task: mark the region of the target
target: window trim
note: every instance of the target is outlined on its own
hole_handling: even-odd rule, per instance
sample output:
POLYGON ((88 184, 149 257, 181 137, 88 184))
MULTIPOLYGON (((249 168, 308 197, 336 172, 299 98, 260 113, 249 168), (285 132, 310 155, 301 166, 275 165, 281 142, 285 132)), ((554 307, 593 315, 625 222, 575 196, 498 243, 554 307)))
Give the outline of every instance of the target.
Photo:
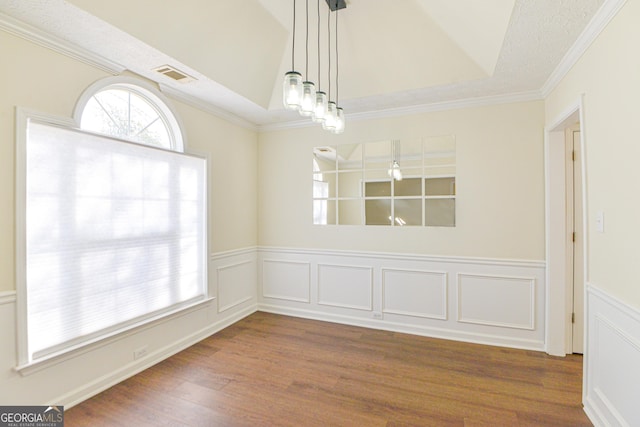
POLYGON ((157 88, 143 80, 137 78, 126 76, 112 76, 98 80, 85 89, 76 103, 73 113, 74 127, 81 129, 81 118, 87 104, 94 95, 104 90, 121 88, 130 91, 143 98, 156 108, 161 116, 167 122, 172 145, 171 150, 182 152, 186 152, 187 143, 183 125, 175 109, 168 98, 160 92, 157 88))
POLYGON ((42 357, 36 360, 17 365, 14 370, 23 376, 27 376, 58 364, 64 361, 73 359, 81 355, 102 347, 115 343, 125 338, 139 333, 145 330, 156 327, 165 323, 199 310, 212 306, 216 298, 210 294, 204 299, 187 306, 147 319, 146 320, 84 343, 76 345, 65 350, 42 357))
MULTIPOLYGON (((217 299, 208 280, 208 271, 205 271, 205 298, 184 306, 144 319, 138 322, 95 338, 34 360, 29 360, 28 345, 26 270, 26 207, 26 147, 28 123, 32 121, 65 128, 80 129, 78 121, 71 118, 44 113, 24 107, 15 107, 15 169, 16 177, 14 242, 15 246, 16 312, 16 342, 17 364, 13 370, 24 376, 30 375, 66 360, 69 360, 100 347, 113 343, 123 338, 174 319, 208 307, 217 299)), ((205 154, 189 152, 184 153, 204 158, 207 164, 210 164, 209 156, 205 154)), ((208 224, 206 224, 205 239, 205 254, 209 254, 208 243, 208 224)), ((137 143, 119 139, 112 136, 99 134, 100 136, 115 139, 125 143, 137 143)), ((169 151, 173 151, 166 148, 146 145, 148 148, 169 151)), ((204 180, 209 183, 209 166, 204 180)), ((205 205, 209 211, 209 198, 207 194, 205 205)))
POLYGON ((15 148, 16 164, 16 190, 15 197, 16 208, 14 238, 16 248, 15 257, 16 295, 17 353, 19 366, 15 370, 20 372, 20 366, 29 366, 28 341, 26 275, 26 232, 26 146, 28 122, 33 120, 58 126, 77 128, 77 124, 73 119, 45 114, 25 108, 17 107, 16 112, 15 148))

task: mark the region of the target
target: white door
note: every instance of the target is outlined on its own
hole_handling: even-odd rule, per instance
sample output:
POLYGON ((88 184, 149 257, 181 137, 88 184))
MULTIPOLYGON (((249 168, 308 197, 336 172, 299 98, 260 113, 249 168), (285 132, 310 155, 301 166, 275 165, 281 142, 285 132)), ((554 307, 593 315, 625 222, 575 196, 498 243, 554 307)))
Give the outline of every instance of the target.
POLYGON ((570 253, 569 272, 570 281, 569 285, 572 289, 573 300, 572 309, 572 353, 583 353, 584 327, 584 251, 582 185, 582 156, 580 142, 580 133, 579 126, 567 130, 567 146, 570 153, 567 171, 568 220, 570 236, 570 253))

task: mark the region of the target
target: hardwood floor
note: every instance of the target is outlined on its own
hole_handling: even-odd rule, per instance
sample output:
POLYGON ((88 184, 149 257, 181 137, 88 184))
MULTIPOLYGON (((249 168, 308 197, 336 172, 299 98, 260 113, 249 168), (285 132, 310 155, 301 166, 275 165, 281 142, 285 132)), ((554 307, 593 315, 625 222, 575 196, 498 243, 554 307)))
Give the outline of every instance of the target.
POLYGON ((65 426, 428 426, 592 426, 581 407, 582 357, 574 354, 561 359, 538 352, 469 344, 282 316, 258 312, 180 353, 72 408, 65 413, 65 426))

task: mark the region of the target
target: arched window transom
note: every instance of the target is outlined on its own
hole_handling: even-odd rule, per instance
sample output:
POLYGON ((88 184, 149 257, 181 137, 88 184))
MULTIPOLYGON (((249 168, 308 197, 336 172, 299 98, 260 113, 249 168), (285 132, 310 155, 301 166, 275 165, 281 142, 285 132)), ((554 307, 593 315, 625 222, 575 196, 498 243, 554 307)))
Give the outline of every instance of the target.
POLYGON ((160 94, 136 84, 120 82, 110 83, 102 81, 88 89, 81 101, 84 105, 79 105, 79 122, 81 129, 143 144, 183 152, 182 134, 174 114, 162 98, 160 94))

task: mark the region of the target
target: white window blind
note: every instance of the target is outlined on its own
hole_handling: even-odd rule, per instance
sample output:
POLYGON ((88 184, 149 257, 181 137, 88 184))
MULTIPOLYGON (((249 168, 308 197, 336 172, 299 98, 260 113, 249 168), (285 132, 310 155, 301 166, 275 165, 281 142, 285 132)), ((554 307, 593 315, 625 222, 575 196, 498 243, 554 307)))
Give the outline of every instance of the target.
POLYGON ((205 299, 206 291, 206 161, 202 158, 31 121, 28 126, 25 153, 26 192, 25 251, 26 321, 28 362, 104 336, 205 299))

